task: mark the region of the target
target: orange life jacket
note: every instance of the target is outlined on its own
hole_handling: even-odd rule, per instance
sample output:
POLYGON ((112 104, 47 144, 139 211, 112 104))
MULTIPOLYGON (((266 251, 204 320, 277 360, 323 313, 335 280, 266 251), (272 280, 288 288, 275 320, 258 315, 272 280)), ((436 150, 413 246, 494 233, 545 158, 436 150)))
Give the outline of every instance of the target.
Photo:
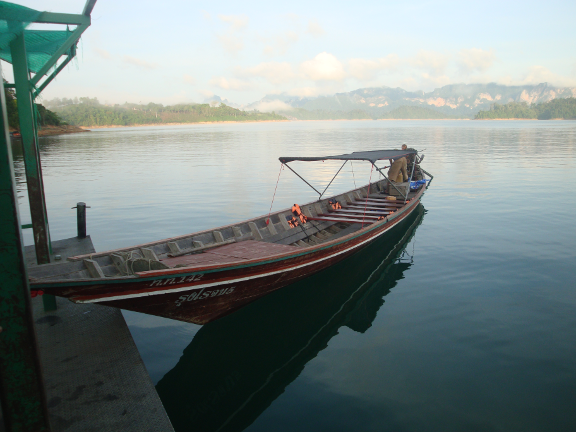
POLYGON ((288 220, 288 224, 290 228, 293 228, 299 225, 298 221, 299 220, 294 217, 292 217, 292 218, 288 220))
POLYGON ((300 220, 303 224, 307 223, 307 218, 302 212, 299 205, 298 204, 294 204, 292 207, 292 214, 296 217, 300 219, 300 220))
POLYGON ((328 202, 329 204, 332 208, 334 210, 342 209, 342 207, 340 203, 334 199, 330 199, 328 202))

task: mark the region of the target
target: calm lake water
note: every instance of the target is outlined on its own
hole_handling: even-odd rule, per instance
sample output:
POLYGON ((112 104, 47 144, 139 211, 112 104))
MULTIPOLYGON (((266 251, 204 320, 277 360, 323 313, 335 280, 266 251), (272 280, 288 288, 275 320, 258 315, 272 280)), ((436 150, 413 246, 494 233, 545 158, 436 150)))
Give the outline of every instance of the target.
MULTIPOLYGON (((383 241, 329 269, 257 301, 231 315, 202 327, 127 311, 123 312, 145 363, 177 431, 576 431, 576 237, 574 179, 576 175, 576 121, 346 121, 233 124, 111 129, 42 139, 41 152, 52 239, 75 237, 75 203, 82 200, 88 204, 88 231, 98 252, 222 225, 268 213, 278 176, 280 156, 304 156, 398 147, 405 143, 425 152, 424 168, 435 176, 418 212, 383 241)), ((312 200, 317 195, 288 170, 282 171, 273 210, 312 200)), ((329 190, 335 192, 368 182, 371 167, 358 163, 347 165, 329 190)), ((292 166, 315 185, 327 185, 339 163, 297 163, 292 166)), ((23 224, 30 221, 21 154, 14 150, 23 224)), ((31 244, 31 232, 25 231, 25 242, 31 244)))

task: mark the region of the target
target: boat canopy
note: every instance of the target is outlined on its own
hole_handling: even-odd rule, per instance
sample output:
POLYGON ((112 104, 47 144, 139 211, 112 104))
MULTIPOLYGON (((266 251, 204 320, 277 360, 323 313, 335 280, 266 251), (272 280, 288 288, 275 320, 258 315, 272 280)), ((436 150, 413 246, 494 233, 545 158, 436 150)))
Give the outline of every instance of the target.
POLYGON ((342 160, 346 161, 350 160, 355 161, 359 160, 371 162, 373 164, 379 160, 395 159, 404 156, 412 154, 417 154, 417 150, 406 149, 408 150, 384 150, 364 151, 332 156, 310 157, 280 157, 279 160, 284 164, 294 161, 313 161, 336 160, 342 160))

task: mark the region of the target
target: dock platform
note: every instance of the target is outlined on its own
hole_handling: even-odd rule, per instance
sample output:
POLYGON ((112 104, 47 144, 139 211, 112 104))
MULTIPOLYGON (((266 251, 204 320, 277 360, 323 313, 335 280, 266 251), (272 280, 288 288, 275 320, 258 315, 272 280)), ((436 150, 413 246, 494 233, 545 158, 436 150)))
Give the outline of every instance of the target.
MULTIPOLYGON (((92 304, 75 304, 66 299, 57 298, 57 310, 45 312, 41 297, 32 298, 33 312, 45 384, 50 421, 53 432, 92 431, 168 431, 174 430, 141 358, 120 310, 115 308, 92 304)), ((53 242, 53 253, 61 255, 63 261, 69 256, 95 251, 89 238, 80 240, 76 238, 53 242)), ((34 251, 26 247, 26 255, 34 258, 34 251)))

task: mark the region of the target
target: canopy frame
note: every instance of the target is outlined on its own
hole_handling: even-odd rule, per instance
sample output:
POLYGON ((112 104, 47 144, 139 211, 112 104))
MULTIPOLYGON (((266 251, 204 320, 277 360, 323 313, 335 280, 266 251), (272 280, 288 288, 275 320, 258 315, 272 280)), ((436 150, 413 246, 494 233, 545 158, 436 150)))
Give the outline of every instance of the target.
MULTIPOLYGON (((279 159, 282 164, 288 168, 317 193, 319 194, 318 200, 321 200, 324 194, 345 165, 349 161, 365 161, 370 162, 373 167, 389 182, 404 199, 406 203, 410 189, 409 187, 405 195, 398 188, 376 164, 376 161, 396 159, 410 155, 417 157, 418 153, 416 150, 374 150, 376 151, 354 152, 349 154, 345 154, 332 156, 310 157, 280 157, 279 159), (320 192, 292 168, 288 164, 289 162, 298 161, 310 162, 315 161, 325 161, 327 160, 343 160, 344 162, 324 190, 320 192)), ((416 163, 416 158, 408 181, 411 183, 416 163)), ((369 184, 367 193, 369 196, 370 188, 369 184)))

